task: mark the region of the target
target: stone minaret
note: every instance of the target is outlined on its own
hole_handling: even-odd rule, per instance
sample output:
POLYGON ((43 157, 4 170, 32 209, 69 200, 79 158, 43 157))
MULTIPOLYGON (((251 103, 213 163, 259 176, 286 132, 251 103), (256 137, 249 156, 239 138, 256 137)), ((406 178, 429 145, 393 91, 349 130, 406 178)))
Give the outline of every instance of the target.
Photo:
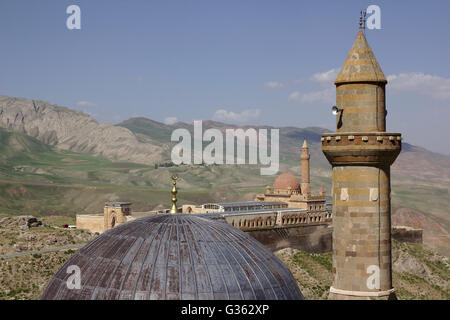
POLYGON ((322 135, 322 149, 332 167, 333 237, 333 267, 334 281, 330 291, 330 299, 382 299, 395 298, 391 273, 391 217, 390 194, 390 167, 401 150, 401 134, 386 132, 385 86, 387 81, 362 31, 360 29, 349 53, 336 79, 337 132, 322 135))
POLYGON ((307 194, 311 192, 310 185, 310 163, 309 165, 310 156, 307 142, 305 139, 302 147, 301 158, 301 188, 302 194, 307 194))

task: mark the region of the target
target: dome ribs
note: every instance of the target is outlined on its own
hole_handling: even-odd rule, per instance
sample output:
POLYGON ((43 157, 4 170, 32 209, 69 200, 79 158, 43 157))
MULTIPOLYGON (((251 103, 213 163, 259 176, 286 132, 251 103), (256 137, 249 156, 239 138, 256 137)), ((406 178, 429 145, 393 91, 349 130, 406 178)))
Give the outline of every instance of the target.
POLYGON ((111 299, 163 299, 215 299, 251 300, 260 299, 304 299, 300 291, 292 289, 296 282, 289 270, 263 245, 241 231, 223 222, 192 215, 171 214, 145 217, 125 223, 107 231, 75 253, 53 277, 41 298, 46 299, 92 299, 96 300, 111 299), (71 290, 67 288, 66 281, 70 275, 66 273, 66 267, 76 263, 80 268, 82 277, 81 290, 71 290))

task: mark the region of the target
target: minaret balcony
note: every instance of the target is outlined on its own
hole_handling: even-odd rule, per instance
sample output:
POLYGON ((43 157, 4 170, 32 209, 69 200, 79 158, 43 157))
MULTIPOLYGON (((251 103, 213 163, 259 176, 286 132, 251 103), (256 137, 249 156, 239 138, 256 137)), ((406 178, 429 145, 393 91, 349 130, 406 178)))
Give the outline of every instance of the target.
POLYGON ((323 134, 321 140, 322 146, 322 150, 328 160, 332 165, 351 164, 392 164, 395 160, 401 151, 401 144, 402 138, 400 133, 380 132, 342 132, 338 133, 327 133, 323 134))

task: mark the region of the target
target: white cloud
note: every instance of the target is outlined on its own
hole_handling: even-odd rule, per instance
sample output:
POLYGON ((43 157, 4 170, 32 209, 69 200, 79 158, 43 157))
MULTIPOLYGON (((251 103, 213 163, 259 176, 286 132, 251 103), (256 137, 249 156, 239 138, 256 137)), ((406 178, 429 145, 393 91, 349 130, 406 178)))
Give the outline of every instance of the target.
POLYGON ((219 121, 230 122, 242 123, 246 123, 257 120, 260 116, 261 112, 259 109, 250 109, 244 110, 240 113, 236 113, 232 111, 228 111, 223 109, 220 109, 215 112, 213 116, 213 120, 219 121))
POLYGON ((446 100, 450 99, 450 79, 438 76, 416 72, 411 72, 407 73, 403 73, 391 75, 388 76, 387 79, 389 83, 389 89, 401 91, 405 91, 416 92, 420 93, 424 95, 430 96, 435 99, 442 100, 446 100))
POLYGON ((76 102, 77 107, 78 106, 87 107, 97 107, 98 105, 92 102, 88 101, 80 101, 76 102))
POLYGON ((309 77, 309 80, 320 85, 317 90, 303 93, 299 91, 292 92, 287 99, 290 101, 305 103, 321 102, 324 103, 333 103, 335 100, 335 92, 334 81, 339 71, 339 69, 334 68, 327 71, 323 72, 316 73, 309 77))
POLYGON ((333 84, 333 83, 336 78, 339 71, 339 69, 334 68, 324 72, 320 73, 316 73, 312 75, 310 79, 313 81, 324 84, 333 84))
POLYGON ((279 88, 284 87, 284 84, 280 82, 272 81, 268 82, 267 81, 264 85, 265 87, 270 88, 279 88))
POLYGON ((296 91, 290 94, 288 100, 293 101, 304 103, 318 102, 333 103, 335 98, 335 89, 332 87, 325 89, 306 93, 302 93, 298 91, 296 91))
POLYGON ((288 100, 293 101, 299 101, 302 95, 300 92, 296 91, 292 93, 289 96, 288 100))
POLYGON ((164 123, 167 125, 172 125, 174 124, 179 120, 175 117, 167 117, 164 119, 164 123))

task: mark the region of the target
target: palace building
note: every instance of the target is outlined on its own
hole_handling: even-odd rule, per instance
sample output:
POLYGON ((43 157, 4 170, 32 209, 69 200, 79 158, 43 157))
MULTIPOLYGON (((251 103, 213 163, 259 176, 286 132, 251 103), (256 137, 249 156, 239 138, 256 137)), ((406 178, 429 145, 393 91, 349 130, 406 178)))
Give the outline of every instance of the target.
POLYGON ((336 104, 333 108, 336 115, 336 133, 324 133, 321 139, 322 151, 332 166, 332 210, 322 187, 314 195, 310 183, 310 157, 308 145, 304 140, 301 150, 301 179, 290 173, 283 173, 275 179, 272 187, 267 186, 264 193, 256 195, 254 201, 227 203, 188 204, 177 206, 177 177, 172 177, 172 203, 170 208, 159 211, 149 212, 142 218, 133 218, 130 202, 107 202, 102 215, 77 215, 77 227, 102 233, 74 254, 53 277, 42 295, 42 299, 294 299, 304 299, 290 270, 270 251, 288 247, 315 252, 333 252, 333 271, 334 279, 329 295, 329 299, 395 299, 391 272, 390 167, 402 149, 400 133, 386 132, 385 88, 387 81, 362 31, 360 21, 360 29, 345 62, 336 79, 336 104), (80 290, 70 290, 67 285, 70 275, 66 270, 73 265, 79 266, 82 276, 80 290))
MULTIPOLYGON (((172 207, 162 210, 138 214, 142 216, 165 213, 176 213, 193 214, 207 216, 212 219, 220 219, 235 227, 245 231, 270 227, 277 228, 312 225, 327 225, 331 223, 331 209, 327 206, 324 188, 319 188, 318 194, 312 194, 310 184, 310 156, 307 142, 304 140, 301 150, 301 183, 292 173, 283 173, 276 178, 272 188, 267 185, 265 193, 256 195, 255 201, 223 203, 207 203, 199 205, 191 204, 185 204, 178 208, 176 202, 176 177, 171 191, 172 195, 172 207)), ((123 223, 136 219, 131 212, 131 202, 106 202, 103 214, 77 215, 76 219, 78 228, 101 233, 123 223)))
POLYGON ((307 143, 305 139, 302 146, 301 157, 301 183, 292 173, 282 173, 275 181, 271 190, 270 186, 266 186, 266 193, 255 196, 258 201, 270 202, 274 201, 287 203, 289 208, 295 208, 304 209, 308 211, 326 211, 325 198, 325 191, 323 187, 319 189, 318 194, 314 195, 311 193, 310 180, 310 155, 307 143))
MULTIPOLYGON (((304 298, 291 272, 272 252, 277 247, 294 247, 288 239, 300 240, 303 249, 319 247, 331 242, 329 225, 331 221, 331 215, 326 209, 324 192, 315 196, 310 193, 309 178, 309 151, 305 140, 302 150, 302 184, 291 174, 282 174, 275 180, 272 193, 269 186, 264 194, 256 196, 255 201, 227 203, 210 203, 177 207, 177 177, 172 177, 172 208, 156 212, 150 212, 144 217, 137 219, 132 216, 130 202, 107 202, 102 215, 77 215, 77 227, 103 233, 74 254, 54 276, 42 295, 42 299, 153 299, 246 299, 291 299, 300 300, 304 298), (66 269, 72 265, 79 266, 81 274, 88 275, 82 278, 79 290, 70 290, 66 283, 70 276, 66 269), (280 239, 275 238, 280 234, 279 230, 284 230, 280 239)), ((328 246, 324 251, 332 249, 328 246)))

